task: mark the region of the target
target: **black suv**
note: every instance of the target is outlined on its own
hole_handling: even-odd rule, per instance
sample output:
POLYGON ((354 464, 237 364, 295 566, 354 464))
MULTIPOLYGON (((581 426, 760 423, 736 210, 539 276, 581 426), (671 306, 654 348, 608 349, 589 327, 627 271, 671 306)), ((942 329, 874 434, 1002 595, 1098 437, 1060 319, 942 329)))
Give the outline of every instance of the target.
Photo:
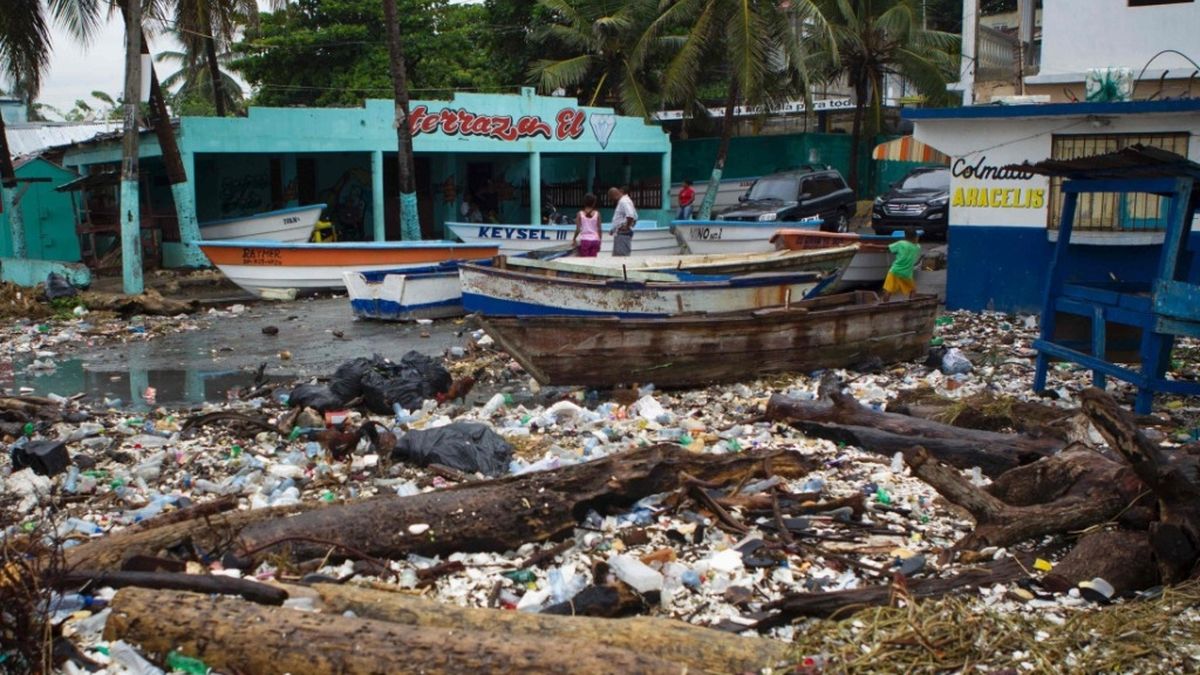
POLYGON ((841 232, 847 231, 856 206, 856 197, 839 172, 831 167, 808 166, 776 173, 757 179, 744 196, 739 197, 739 205, 730 207, 715 215, 716 220, 765 222, 778 221, 798 221, 818 217, 822 219, 821 230, 841 232))
POLYGON ((872 215, 872 227, 876 234, 889 235, 898 230, 920 229, 929 237, 945 238, 948 227, 948 207, 951 179, 950 169, 943 167, 914 169, 894 185, 889 191, 875 199, 872 215))

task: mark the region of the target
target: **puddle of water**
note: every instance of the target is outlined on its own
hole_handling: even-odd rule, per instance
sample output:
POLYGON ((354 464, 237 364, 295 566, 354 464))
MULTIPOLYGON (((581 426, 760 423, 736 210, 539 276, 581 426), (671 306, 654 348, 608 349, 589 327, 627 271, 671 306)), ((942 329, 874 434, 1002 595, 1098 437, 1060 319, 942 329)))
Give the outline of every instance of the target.
MULTIPOLYGON (((234 369, 217 370, 185 369, 138 369, 114 370, 111 365, 101 369, 93 369, 82 359, 56 359, 54 370, 29 370, 32 359, 0 360, 0 387, 17 394, 22 387, 32 388, 35 395, 55 394, 68 397, 83 392, 88 402, 120 401, 119 407, 146 409, 150 407, 142 397, 149 386, 156 390, 155 405, 180 406, 227 400, 232 389, 245 390, 253 386, 254 372, 234 369)), ((284 379, 268 377, 268 382, 284 379)))

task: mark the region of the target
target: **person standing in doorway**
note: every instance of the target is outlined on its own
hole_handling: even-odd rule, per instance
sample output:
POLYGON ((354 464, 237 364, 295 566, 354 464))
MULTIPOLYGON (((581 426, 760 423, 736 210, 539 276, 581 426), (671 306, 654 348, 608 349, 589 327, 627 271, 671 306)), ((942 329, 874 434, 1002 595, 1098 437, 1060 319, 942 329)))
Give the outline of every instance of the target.
POLYGON ((577 214, 575 219, 576 225, 575 235, 573 239, 573 244, 577 249, 579 257, 596 257, 601 247, 601 238, 600 215, 597 209, 597 200, 594 194, 589 193, 584 196, 582 209, 577 214))
POLYGON ((611 187, 608 193, 609 199, 615 203, 611 234, 613 238, 613 256, 631 256, 634 227, 638 217, 636 209, 631 198, 623 187, 611 187))
POLYGON ((689 220, 692 218, 693 206, 695 198, 695 191, 690 180, 684 180, 682 189, 679 194, 679 210, 677 216, 677 220, 689 220))

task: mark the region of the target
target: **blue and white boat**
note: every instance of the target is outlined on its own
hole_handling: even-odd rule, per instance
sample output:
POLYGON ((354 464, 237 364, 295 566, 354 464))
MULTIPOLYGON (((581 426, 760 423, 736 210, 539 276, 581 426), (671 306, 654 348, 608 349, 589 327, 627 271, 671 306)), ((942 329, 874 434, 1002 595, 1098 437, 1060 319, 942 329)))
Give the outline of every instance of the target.
POLYGON ((779 229, 809 229, 817 232, 823 221, 819 217, 792 222, 776 221, 760 221, 692 220, 676 221, 672 223, 680 243, 686 247, 690 253, 699 254, 761 253, 776 250, 771 238, 779 229))
MULTIPOLYGON (((447 222, 446 226, 463 242, 469 244, 498 246, 502 255, 509 255, 569 245, 574 237, 575 225, 519 225, 476 223, 447 222)), ((659 227, 655 221, 639 221, 635 224, 632 245, 632 256, 679 254, 682 247, 670 227, 659 227)), ((612 238, 608 233, 611 223, 600 223, 604 231, 601 240, 600 256, 612 256, 612 238)))
POLYGON ((204 240, 259 240, 289 243, 309 242, 313 229, 326 205, 322 203, 283 209, 220 220, 204 222, 199 224, 201 235, 204 240))
POLYGON ((359 318, 379 320, 400 321, 452 317, 464 314, 457 261, 449 261, 438 265, 401 270, 365 272, 347 271, 342 274, 353 312, 359 318))
POLYGON ((459 269, 464 310, 492 316, 555 315, 637 317, 661 317, 691 314, 746 311, 789 304, 820 293, 837 279, 837 275, 814 272, 777 272, 722 275, 700 275, 683 272, 620 270, 620 277, 598 275, 548 267, 510 266, 505 258, 499 257, 489 266, 462 264, 459 269))

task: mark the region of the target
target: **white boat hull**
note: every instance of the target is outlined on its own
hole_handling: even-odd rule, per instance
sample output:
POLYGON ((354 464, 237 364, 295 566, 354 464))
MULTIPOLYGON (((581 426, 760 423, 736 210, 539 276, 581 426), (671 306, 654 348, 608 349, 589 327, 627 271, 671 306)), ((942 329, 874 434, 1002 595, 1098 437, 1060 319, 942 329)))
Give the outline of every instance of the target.
POLYGON ((381 279, 376 280, 377 275, 370 275, 359 272, 344 272, 343 279, 354 314, 360 318, 397 321, 451 317, 463 314, 461 288, 457 268, 446 271, 415 271, 409 274, 400 273, 383 275, 381 279))
MULTIPOLYGON (((498 245, 503 256, 570 245, 575 231, 574 225, 503 225, 447 222, 447 226, 465 244, 498 245)), ((658 227, 653 223, 644 220, 635 226, 632 244, 632 256, 678 254, 682 249, 671 228, 658 227)), ((605 224, 605 233, 602 238, 600 256, 611 256, 613 240, 606 230, 609 226, 605 224)))
POLYGON ((244 217, 200 224, 201 237, 205 240, 259 240, 295 243, 308 241, 321 213, 325 207, 324 203, 262 213, 244 217))
POLYGON ((801 223, 719 221, 674 221, 673 226, 681 243, 693 254, 761 253, 776 250, 771 240, 775 232, 781 228, 809 227, 815 229, 820 226, 820 219, 801 223))
POLYGON ((552 277, 521 271, 464 264, 460 269, 463 303, 465 311, 497 316, 580 315, 603 315, 627 318, 642 317, 663 317, 683 314, 749 311, 801 300, 827 281, 816 274, 801 273, 770 275, 753 275, 753 279, 730 278, 726 281, 702 282, 650 282, 616 279, 588 279, 552 277))

